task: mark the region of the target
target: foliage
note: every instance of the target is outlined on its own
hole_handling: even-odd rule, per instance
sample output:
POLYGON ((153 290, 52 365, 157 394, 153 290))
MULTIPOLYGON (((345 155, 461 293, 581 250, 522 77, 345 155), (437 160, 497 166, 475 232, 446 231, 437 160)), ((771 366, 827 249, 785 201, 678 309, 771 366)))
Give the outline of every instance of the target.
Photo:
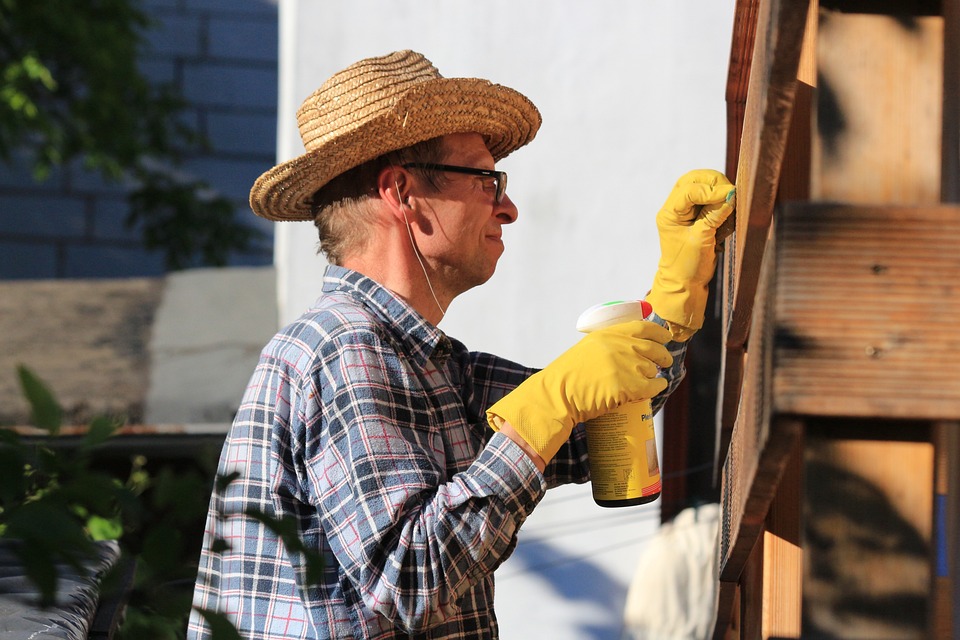
MULTIPOLYGON (((41 445, 31 447, 23 443, 17 433, 8 429, 0 430, 0 537, 24 542, 16 550, 27 574, 39 588, 43 605, 52 604, 56 586, 58 560, 79 568, 83 567, 83 560, 93 554, 92 540, 114 538, 121 528, 122 508, 126 507, 128 517, 137 515, 129 507, 135 503, 136 486, 119 482, 107 474, 90 467, 90 455, 93 448, 110 434, 117 425, 106 418, 95 420, 70 456, 59 455, 52 447, 41 445)), ((61 411, 47 388, 28 370, 21 368, 19 372, 22 387, 33 408, 34 424, 54 437, 59 432, 61 411)))
POLYGON ((137 67, 145 32, 151 25, 138 0, 0 0, 0 160, 10 163, 25 151, 37 179, 46 179, 54 167, 76 160, 110 180, 131 184, 129 225, 141 224, 147 248, 164 250, 168 268, 183 268, 198 256, 207 264, 223 265, 230 250, 247 250, 260 234, 254 228, 235 223, 235 205, 226 197, 213 193, 208 185, 176 171, 186 152, 202 149, 205 142, 179 118, 185 104, 170 87, 152 85, 137 67), (184 237, 191 238, 187 245, 181 244, 184 237))
MULTIPOLYGON (((102 591, 126 590, 128 603, 125 619, 118 633, 119 640, 176 640, 183 637, 191 607, 202 530, 211 490, 224 491, 237 476, 215 477, 200 466, 175 467, 168 464, 150 472, 148 459, 142 453, 133 456, 128 466, 118 469, 98 453, 123 423, 119 418, 96 417, 76 442, 68 444, 60 438, 62 411, 50 388, 24 366, 17 368, 22 390, 31 407, 32 422, 45 436, 29 443, 11 428, 0 428, 0 539, 17 541, 16 551, 26 574, 37 587, 44 607, 54 602, 59 564, 66 563, 79 569, 94 553, 94 540, 118 540, 124 561, 102 581, 102 591), (131 561, 136 566, 132 586, 124 586, 122 574, 131 561)), ((319 582, 323 567, 322 554, 305 547, 291 519, 280 519, 251 508, 243 514, 260 522, 280 536, 289 553, 304 556, 308 582, 319 582)), ((240 636, 228 618, 220 612, 201 610, 213 633, 214 640, 238 640, 240 636)), ((225 540, 214 541, 215 552, 230 548, 225 540)))
MULTIPOLYGON (((47 386, 25 367, 18 368, 21 385, 31 407, 34 425, 47 435, 27 442, 11 428, 0 429, 0 538, 18 542, 13 548, 27 575, 39 589, 41 606, 50 606, 55 600, 60 563, 81 568, 94 552, 93 541, 111 539, 119 542, 123 560, 102 582, 100 591, 125 590, 128 601, 125 619, 119 633, 120 639, 182 639, 190 610, 199 541, 189 539, 191 531, 201 531, 212 482, 200 469, 163 467, 154 473, 147 472, 148 460, 144 455, 134 455, 128 465, 112 466, 107 458, 97 455, 123 421, 110 418, 95 418, 79 438, 69 441, 59 436, 61 409, 47 386), (123 572, 135 563, 132 585, 123 583, 123 572)), ((216 637, 225 640, 236 636, 221 630, 216 637)))

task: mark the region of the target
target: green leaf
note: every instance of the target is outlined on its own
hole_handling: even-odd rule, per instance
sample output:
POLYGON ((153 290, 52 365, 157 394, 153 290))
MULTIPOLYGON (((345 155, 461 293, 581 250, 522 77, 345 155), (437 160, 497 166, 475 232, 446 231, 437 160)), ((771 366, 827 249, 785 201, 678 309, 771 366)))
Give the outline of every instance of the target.
MULTIPOLYGON (((14 502, 21 502, 26 496, 26 477, 24 473, 25 459, 21 450, 7 445, 0 445, 0 505, 8 505, 14 502)), ((4 519, 0 514, 0 522, 4 519)))
POLYGON ((216 538, 211 545, 211 553, 219 554, 229 550, 233 547, 229 544, 226 540, 221 538, 216 538))
POLYGON ((56 90, 57 84, 49 70, 38 58, 33 55, 28 55, 22 59, 23 68, 29 78, 40 82, 47 90, 52 91, 56 90))
POLYGON ((25 575, 30 579, 34 586, 39 591, 41 606, 49 606, 54 603, 58 579, 58 570, 53 558, 46 550, 35 545, 25 544, 14 547, 14 552, 22 564, 25 575))
POLYGON ((101 416, 92 420, 83 439, 83 447, 93 447, 103 442, 111 436, 123 424, 118 419, 101 416))
POLYGON ((109 518, 95 515, 87 519, 86 526, 88 533, 93 540, 116 540, 120 538, 123 533, 123 526, 120 517, 109 518))
POLYGON ((165 523, 158 523, 147 533, 142 550, 142 559, 158 576, 178 569, 178 558, 181 554, 183 542, 180 530, 165 523))
POLYGON ((20 364, 17 369, 22 390, 31 407, 32 413, 32 418, 34 425, 47 431, 52 435, 58 434, 62 423, 62 409, 47 385, 40 380, 35 374, 24 366, 20 364))
POLYGON ((239 478, 241 474, 236 471, 226 475, 218 475, 215 482, 215 489, 217 493, 222 493, 233 482, 239 478))

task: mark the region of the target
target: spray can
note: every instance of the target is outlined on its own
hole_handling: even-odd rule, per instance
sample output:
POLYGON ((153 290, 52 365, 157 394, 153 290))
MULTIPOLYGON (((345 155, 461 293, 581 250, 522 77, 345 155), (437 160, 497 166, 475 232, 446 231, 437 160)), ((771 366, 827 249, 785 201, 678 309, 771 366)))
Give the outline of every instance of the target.
MULTIPOLYGON (((661 482, 651 403, 649 399, 624 404, 615 410, 586 422, 586 431, 593 497, 598 506, 609 507, 635 506, 655 500, 661 493, 661 482)), ((643 320, 653 312, 648 302, 638 300, 608 302, 589 308, 578 318, 577 331, 588 332, 633 320, 643 320)))

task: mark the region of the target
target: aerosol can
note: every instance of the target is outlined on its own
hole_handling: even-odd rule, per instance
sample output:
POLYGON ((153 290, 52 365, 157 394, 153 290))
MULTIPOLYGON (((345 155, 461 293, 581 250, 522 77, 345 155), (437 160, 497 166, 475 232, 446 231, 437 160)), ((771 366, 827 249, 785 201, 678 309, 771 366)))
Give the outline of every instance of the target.
MULTIPOLYGON (((661 493, 661 481, 651 404, 650 399, 625 404, 615 410, 586 422, 586 430, 593 498, 598 505, 605 507, 619 507, 639 505, 655 500, 661 493)), ((587 309, 578 320, 576 329, 585 333, 633 320, 643 320, 653 312, 649 303, 639 300, 607 302, 587 309)))

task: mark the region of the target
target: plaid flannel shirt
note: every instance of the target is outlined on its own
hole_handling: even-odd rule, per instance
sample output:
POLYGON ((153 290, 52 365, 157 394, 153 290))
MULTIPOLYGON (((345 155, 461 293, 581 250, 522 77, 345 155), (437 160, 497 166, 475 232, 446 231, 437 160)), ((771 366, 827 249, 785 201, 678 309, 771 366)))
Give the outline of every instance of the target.
MULTIPOLYGON (((313 309, 277 334, 264 349, 222 450, 218 475, 236 474, 236 480, 214 492, 208 514, 188 638, 210 638, 211 628, 196 609, 225 613, 245 638, 497 638, 493 573, 515 548, 518 530, 551 485, 589 480, 583 428, 580 424, 542 476, 516 443, 486 427, 485 409, 536 371, 488 354, 468 352, 381 285, 355 272, 331 265, 325 273, 323 295, 313 309), (324 562, 321 581, 308 581, 303 555, 288 550, 273 529, 243 514, 252 508, 275 518, 289 519, 306 548, 321 552, 324 562)), ((684 345, 670 343, 677 362, 666 374, 671 386, 654 401, 656 410, 681 379, 684 345)))

